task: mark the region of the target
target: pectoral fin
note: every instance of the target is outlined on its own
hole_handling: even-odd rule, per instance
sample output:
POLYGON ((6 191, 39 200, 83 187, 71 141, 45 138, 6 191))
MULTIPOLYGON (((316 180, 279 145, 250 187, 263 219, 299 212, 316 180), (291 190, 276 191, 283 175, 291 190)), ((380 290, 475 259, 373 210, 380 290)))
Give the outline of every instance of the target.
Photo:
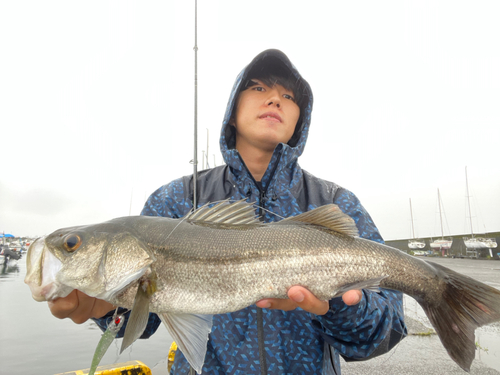
POLYGON ((166 327, 172 337, 190 364, 198 374, 201 374, 203 365, 205 359, 207 347, 208 336, 212 328, 212 315, 178 314, 163 313, 158 315, 166 327))
POLYGON ((120 354, 141 336, 145 329, 149 318, 149 313, 150 293, 145 281, 139 284, 133 306, 128 320, 123 339, 120 354))
POLYGON ((346 292, 350 290, 355 290, 355 289, 359 290, 364 289, 370 290, 376 292, 380 292, 380 282, 384 279, 388 277, 388 275, 384 275, 384 276, 355 283, 347 284, 338 289, 333 297, 338 297, 342 295, 346 292))

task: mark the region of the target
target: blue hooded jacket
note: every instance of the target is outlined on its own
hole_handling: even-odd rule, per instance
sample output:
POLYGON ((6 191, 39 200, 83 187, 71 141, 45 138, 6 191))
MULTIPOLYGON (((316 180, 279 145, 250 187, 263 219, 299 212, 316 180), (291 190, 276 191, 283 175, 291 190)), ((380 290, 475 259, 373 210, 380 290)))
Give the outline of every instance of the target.
MULTIPOLYGON (((258 55, 238 76, 230 96, 221 131, 220 147, 226 165, 199 172, 197 182, 198 207, 206 203, 227 199, 238 200, 243 198, 258 205, 264 221, 269 222, 296 215, 326 204, 334 203, 355 220, 361 237, 379 242, 383 241, 374 223, 355 195, 334 183, 320 179, 301 169, 297 161, 304 149, 310 125, 313 97, 310 87, 283 53, 277 50, 267 50, 258 55), (266 69, 271 66, 280 66, 290 70, 300 83, 304 95, 299 121, 291 141, 277 146, 259 186, 249 172, 243 160, 235 148, 234 129, 229 123, 242 85, 248 77, 261 69, 266 69)), ((330 300, 330 310, 326 315, 318 316, 299 309, 288 311, 260 309, 253 305, 239 311, 214 316, 202 374, 340 374, 339 354, 347 360, 365 360, 387 352, 406 335, 401 293, 383 289, 380 293, 364 290, 361 302, 353 306, 346 306, 340 297, 330 300)), ((186 176, 161 187, 150 196, 143 209, 142 215, 181 218, 191 210, 193 199, 193 176, 186 176)), ((188 374, 190 367, 182 353, 178 350, 171 374, 188 374)), ((150 314, 150 320, 143 337, 149 337, 161 323, 155 314, 150 314)), ((96 321, 103 327, 103 318, 96 321)))

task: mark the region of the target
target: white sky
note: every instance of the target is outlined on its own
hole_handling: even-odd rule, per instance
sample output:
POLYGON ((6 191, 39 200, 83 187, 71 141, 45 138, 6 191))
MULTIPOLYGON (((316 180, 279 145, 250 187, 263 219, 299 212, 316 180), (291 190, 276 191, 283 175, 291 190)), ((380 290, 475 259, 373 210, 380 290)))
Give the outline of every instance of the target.
MULTIPOLYGON (((447 219, 445 234, 466 234, 465 166, 467 166, 472 199, 474 232, 500 231, 500 68, 500 3, 496 1, 271 1, 200 0, 198 6, 199 157, 207 144, 206 128, 210 130, 210 162, 222 163, 218 142, 219 132, 230 91, 237 73, 259 52, 274 47, 286 53, 313 88, 315 100, 310 138, 300 164, 306 170, 350 189, 360 198, 386 239, 408 238, 411 234, 409 201, 411 197, 417 236, 440 236, 436 188, 440 189, 447 219)), ((42 235, 67 226, 94 223, 129 214, 139 214, 146 197, 161 185, 192 172, 194 85, 194 1, 25 1, 0 2, 0 127, 2 171, 0 178, 0 231, 17 235, 42 235)))

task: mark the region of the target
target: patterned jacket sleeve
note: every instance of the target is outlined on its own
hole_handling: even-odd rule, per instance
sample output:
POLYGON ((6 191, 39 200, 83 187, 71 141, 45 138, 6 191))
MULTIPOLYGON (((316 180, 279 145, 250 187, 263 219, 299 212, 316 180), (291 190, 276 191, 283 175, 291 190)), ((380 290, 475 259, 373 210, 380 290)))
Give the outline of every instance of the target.
MULTIPOLYGON (((382 288, 379 293, 363 289, 363 297, 359 304, 351 306, 346 305, 340 297, 329 301, 330 309, 328 313, 322 316, 314 316, 314 323, 327 343, 334 347, 346 360, 366 360, 387 352, 406 336, 407 332, 404 320, 402 293, 382 288)), ((355 195, 342 188, 335 198, 335 202, 341 209, 355 220, 361 237, 383 243, 382 238, 372 220, 355 195)))
MULTIPOLYGON (((189 208, 189 204, 185 200, 183 196, 183 188, 182 180, 179 179, 161 187, 152 194, 147 201, 140 215, 152 216, 182 217, 189 208)), ((161 323, 161 321, 157 314, 150 313, 146 328, 140 338, 144 339, 148 338, 155 333, 161 323)), ((102 331, 105 331, 114 312, 113 310, 104 316, 98 319, 92 318, 102 331)), ((128 311, 125 315, 125 321, 122 327, 116 337, 123 337, 130 313, 128 311)), ((127 310, 119 308, 119 313, 127 310)))

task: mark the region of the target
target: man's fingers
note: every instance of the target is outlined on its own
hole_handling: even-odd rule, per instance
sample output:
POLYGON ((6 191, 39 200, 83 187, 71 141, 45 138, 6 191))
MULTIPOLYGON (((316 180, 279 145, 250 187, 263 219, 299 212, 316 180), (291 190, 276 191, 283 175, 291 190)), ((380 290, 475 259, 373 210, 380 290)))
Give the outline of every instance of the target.
POLYGON ((92 311, 92 318, 100 318, 107 314, 109 312, 116 309, 118 307, 113 305, 112 304, 100 299, 95 299, 94 307, 92 311))
POLYGON ((78 308, 73 311, 68 317, 73 320, 77 324, 81 324, 88 320, 88 319, 92 317, 92 312, 96 299, 85 294, 77 290, 78 304, 78 308))
POLYGON ((289 299, 279 299, 269 298, 271 299, 266 299, 258 301, 256 304, 258 307, 262 308, 277 309, 285 311, 289 311, 295 309, 297 306, 294 301, 293 301, 289 299))
POLYGON ((54 316, 60 319, 67 318, 78 306, 78 298, 76 294, 77 290, 73 290, 68 296, 63 298, 59 298, 53 301, 48 302, 49 309, 54 316))
POLYGON ((323 315, 327 313, 329 308, 328 301, 324 301, 320 300, 313 295, 310 291, 302 287, 298 286, 294 286, 288 291, 288 295, 291 300, 294 301, 297 306, 302 308, 302 309, 317 315, 323 315))
POLYGON ((343 294, 342 298, 345 304, 349 305, 353 305, 357 304, 361 301, 362 297, 362 291, 360 290, 350 290, 343 294))
MULTIPOLYGON (((271 298, 258 301, 256 305, 261 308, 278 309, 286 311, 289 311, 299 307, 306 311, 310 312, 317 315, 323 315, 327 313, 329 309, 329 305, 328 301, 319 300, 306 288, 299 286, 294 286, 289 289, 288 294, 289 299, 275 299, 271 298)), ((354 305, 359 303, 362 298, 362 294, 361 290, 350 290, 343 294, 342 299, 348 305, 354 305)))
POLYGON ((51 314, 60 319, 69 318, 79 325, 91 318, 100 318, 116 307, 105 301, 91 297, 77 290, 73 290, 67 297, 57 299, 48 303, 51 314))

